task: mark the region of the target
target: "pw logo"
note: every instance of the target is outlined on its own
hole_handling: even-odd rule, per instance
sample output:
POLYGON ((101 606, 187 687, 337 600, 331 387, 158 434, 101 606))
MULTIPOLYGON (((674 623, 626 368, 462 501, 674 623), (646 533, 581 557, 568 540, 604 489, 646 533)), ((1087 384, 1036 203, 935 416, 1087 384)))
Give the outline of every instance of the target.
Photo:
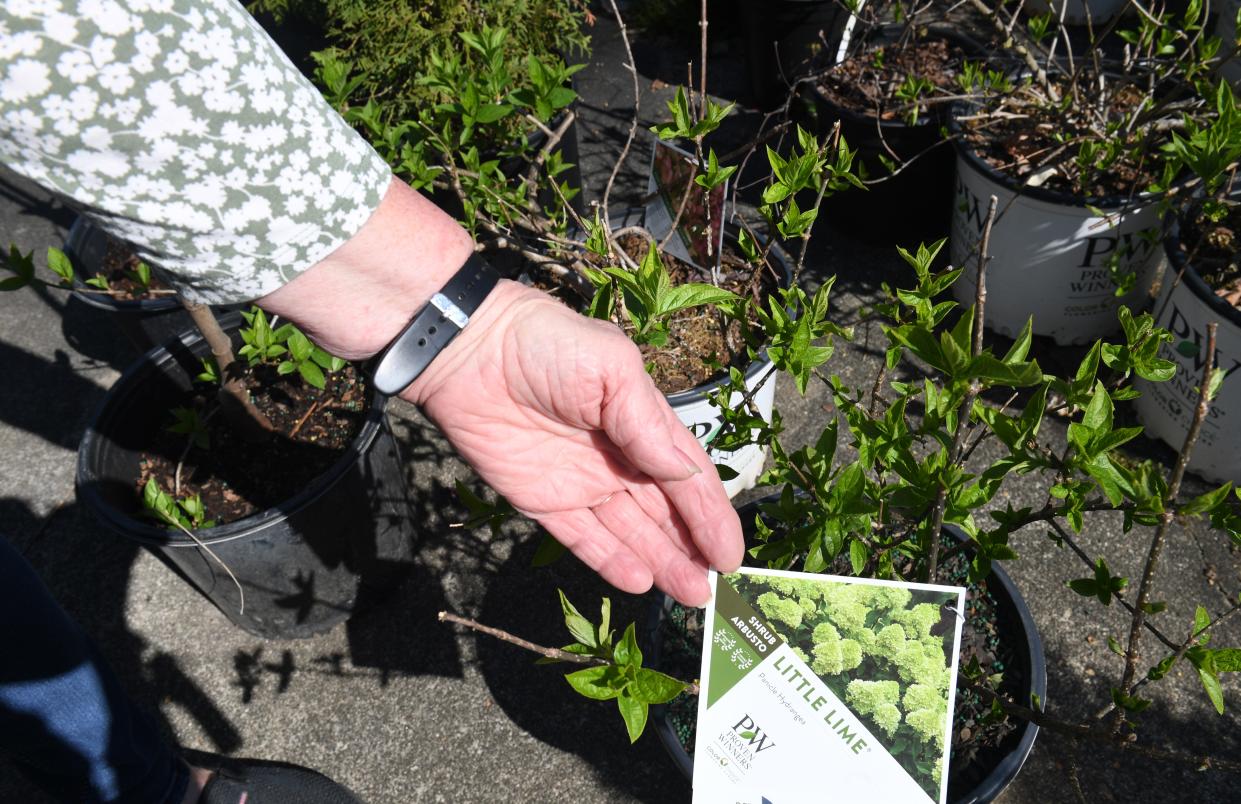
POLYGON ((775 746, 769 735, 763 732, 752 718, 748 715, 744 715, 732 728, 739 738, 748 741, 749 746, 757 746, 754 750, 755 754, 775 746))

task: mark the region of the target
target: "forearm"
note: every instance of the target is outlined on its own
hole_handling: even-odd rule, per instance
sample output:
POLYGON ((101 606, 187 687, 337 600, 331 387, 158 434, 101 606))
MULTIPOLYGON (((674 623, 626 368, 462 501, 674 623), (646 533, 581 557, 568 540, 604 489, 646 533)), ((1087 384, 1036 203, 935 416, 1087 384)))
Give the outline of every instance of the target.
POLYGON ((450 217, 398 179, 393 179, 382 201, 365 225, 339 248, 282 287, 258 300, 259 305, 296 323, 319 345, 342 358, 357 359, 371 356, 388 344, 405 326, 417 310, 450 279, 474 250, 470 236, 450 217))

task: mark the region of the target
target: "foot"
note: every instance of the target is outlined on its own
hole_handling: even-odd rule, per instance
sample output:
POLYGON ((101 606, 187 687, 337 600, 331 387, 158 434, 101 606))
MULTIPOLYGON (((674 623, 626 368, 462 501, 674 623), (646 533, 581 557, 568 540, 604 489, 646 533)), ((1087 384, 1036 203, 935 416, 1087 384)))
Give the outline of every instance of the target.
POLYGON ((204 790, 208 783, 214 775, 214 771, 204 768, 194 766, 190 766, 190 778, 182 804, 197 804, 204 790))
POLYGON ((253 759, 234 759, 186 751, 198 765, 191 765, 191 777, 184 804, 364 804, 351 791, 316 771, 290 764, 253 759))

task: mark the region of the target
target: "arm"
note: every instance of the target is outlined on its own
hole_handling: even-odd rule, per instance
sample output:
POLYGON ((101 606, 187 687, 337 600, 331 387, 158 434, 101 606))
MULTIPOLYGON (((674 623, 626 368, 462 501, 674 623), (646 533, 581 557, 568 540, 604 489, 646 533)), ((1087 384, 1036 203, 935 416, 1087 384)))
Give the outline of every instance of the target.
MULTIPOLYGON (((264 306, 295 321, 328 350, 350 359, 370 356, 389 342, 468 257, 474 245, 456 223, 398 180, 369 146, 339 118, 234 0, 198 0, 164 12, 120 0, 101 19, 66 1, 73 24, 39 6, 0 7, 0 22, 14 46, 0 52, 0 161, 64 196, 166 273, 184 297, 208 304, 261 298, 264 306)), ((628 591, 643 591, 653 581, 687 604, 706 601, 705 564, 733 569, 742 553, 739 523, 707 458, 652 385, 635 348, 616 328, 578 316, 543 294, 503 281, 473 316, 473 321, 402 396, 422 406, 484 479, 609 580, 628 591)))

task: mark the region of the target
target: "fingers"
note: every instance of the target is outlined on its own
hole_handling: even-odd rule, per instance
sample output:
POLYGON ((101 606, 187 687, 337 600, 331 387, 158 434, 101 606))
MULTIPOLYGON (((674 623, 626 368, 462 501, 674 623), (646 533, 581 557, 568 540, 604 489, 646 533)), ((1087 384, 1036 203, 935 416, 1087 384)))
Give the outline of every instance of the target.
POLYGON ((696 440, 678 419, 642 367, 637 351, 631 348, 619 352, 610 372, 601 423, 606 434, 635 468, 654 479, 687 529, 692 542, 711 565, 723 571, 731 571, 740 565, 744 550, 740 524, 712 463, 696 440))
POLYGON ((618 589, 633 594, 640 594, 650 590, 654 577, 648 565, 610 532, 589 509, 571 510, 538 515, 537 520, 555 538, 585 564, 618 589))
POLYGON ((674 542, 660 525, 649 516, 628 492, 620 492, 604 503, 591 509, 598 521, 645 563, 652 573, 655 585, 686 606, 703 606, 711 596, 706 576, 706 568, 700 560, 696 562, 674 542))
POLYGON ((730 572, 739 567, 744 556, 744 542, 740 521, 710 459, 693 436, 668 409, 673 425, 668 428, 671 440, 681 451, 693 456, 703 472, 683 481, 669 481, 657 483, 659 488, 679 517, 693 544, 712 567, 723 572, 730 572))
POLYGON ((585 564, 618 589, 635 594, 646 592, 652 583, 686 606, 702 606, 709 600, 710 592, 706 579, 706 566, 701 557, 685 555, 661 527, 645 513, 629 493, 621 491, 596 508, 554 513, 539 516, 540 523, 585 564))

